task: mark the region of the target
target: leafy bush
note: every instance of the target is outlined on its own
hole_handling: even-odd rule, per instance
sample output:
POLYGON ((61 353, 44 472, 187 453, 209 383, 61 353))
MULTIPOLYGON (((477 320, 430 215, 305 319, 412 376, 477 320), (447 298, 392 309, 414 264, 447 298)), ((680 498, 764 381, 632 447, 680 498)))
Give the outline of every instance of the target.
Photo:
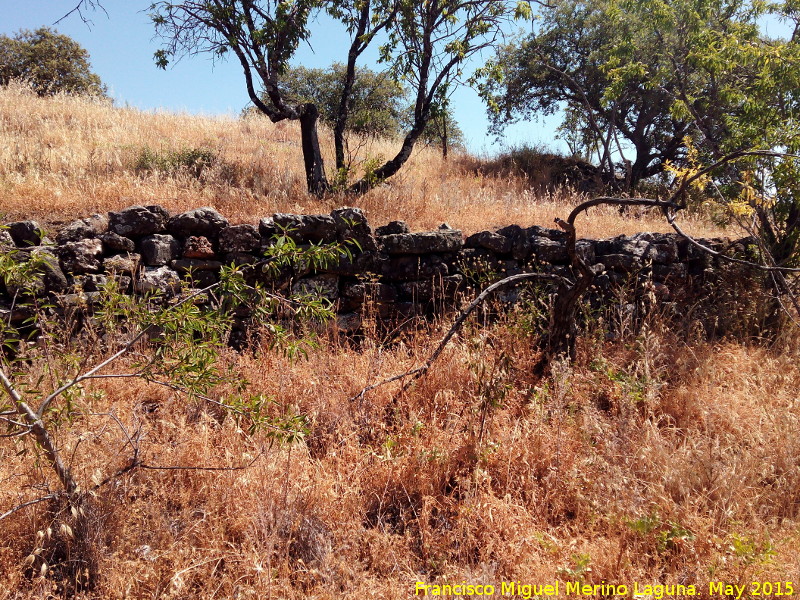
POLYGON ((204 171, 218 162, 218 154, 212 149, 199 147, 191 148, 184 148, 177 150, 154 150, 148 147, 144 147, 140 151, 135 162, 134 168, 137 172, 151 173, 155 172, 168 175, 174 175, 182 172, 187 173, 193 177, 200 178, 204 171))

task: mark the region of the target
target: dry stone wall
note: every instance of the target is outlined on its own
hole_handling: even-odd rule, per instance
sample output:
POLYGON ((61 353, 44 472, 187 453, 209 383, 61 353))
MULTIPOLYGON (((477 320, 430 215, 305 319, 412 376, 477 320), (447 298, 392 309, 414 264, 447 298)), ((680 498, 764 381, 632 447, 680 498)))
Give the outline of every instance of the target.
MULTIPOLYGON (((255 265, 246 272, 251 280, 297 292, 314 291, 336 304, 341 329, 357 330, 366 305, 381 318, 389 320, 424 314, 454 305, 461 293, 515 273, 539 271, 570 276, 563 231, 540 227, 509 226, 464 237, 461 232, 443 224, 437 231, 412 232, 402 220, 372 229, 360 208, 340 208, 327 215, 276 214, 257 223, 233 225, 213 208, 205 207, 174 215, 158 205, 129 207, 121 211, 94 215, 70 223, 48 239, 35 221, 14 222, 0 229, 0 250, 23 262, 38 254, 44 267, 34 292, 52 297, 55 306, 90 306, 111 277, 129 294, 161 293, 166 298, 189 286, 199 289, 216 282, 223 264, 255 265), (343 254, 338 262, 312 272, 308 267, 278 274, 257 267, 260 260, 282 231, 299 245, 354 242, 351 257, 343 254)), ((622 284, 645 287, 662 302, 676 302, 704 291, 716 266, 714 259, 675 234, 642 233, 600 240, 580 240, 576 247, 588 263, 596 266, 595 297, 613 301, 612 289, 622 284)), ((25 315, 12 300, 18 289, 0 282, 0 319, 21 320, 25 315)), ((744 250, 747 241, 702 240, 716 250, 744 250)), ((511 301, 516 293, 510 290, 504 298, 511 301)))

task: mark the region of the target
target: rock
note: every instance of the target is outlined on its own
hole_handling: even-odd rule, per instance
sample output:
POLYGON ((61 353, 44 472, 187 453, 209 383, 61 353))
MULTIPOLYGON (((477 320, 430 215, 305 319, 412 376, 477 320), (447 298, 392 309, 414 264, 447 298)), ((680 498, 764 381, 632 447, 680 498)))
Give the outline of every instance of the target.
POLYGON ((499 259, 495 253, 489 250, 482 248, 469 248, 464 250, 460 253, 461 261, 460 270, 474 282, 480 283, 500 279, 502 275, 505 261, 499 259))
POLYGON ((330 274, 324 274, 301 279, 295 282, 292 286, 292 293, 298 295, 310 295, 316 297, 321 297, 333 302, 339 297, 338 281, 339 282, 338 276, 330 274))
POLYGON ((362 324, 362 318, 360 314, 356 313, 346 313, 337 315, 336 322, 336 329, 343 333, 354 333, 360 329, 362 324))
POLYGON ((201 289, 217 283, 219 280, 218 272, 211 270, 204 270, 202 271, 195 271, 183 278, 186 279, 190 282, 192 286, 201 289))
POLYGON ((39 246, 42 242, 44 233, 39 224, 35 221, 31 220, 14 222, 7 225, 7 232, 11 237, 16 247, 23 248, 33 246, 39 246))
POLYGON ((77 241, 83 239, 96 237, 106 232, 109 224, 109 218, 104 215, 96 214, 86 218, 74 221, 63 228, 61 230, 56 237, 56 243, 61 244, 77 241))
POLYGON ((314 243, 330 243, 337 240, 337 228, 333 217, 328 215, 301 215, 277 213, 272 218, 275 225, 282 234, 284 232, 297 243, 309 242, 314 243))
POLYGON ((263 241, 269 243, 276 236, 280 234, 280 230, 274 222, 272 217, 261 218, 259 222, 259 233, 261 236, 263 241))
POLYGON ((465 242, 466 248, 484 248, 492 251, 498 254, 506 255, 511 253, 513 245, 512 240, 495 232, 487 231, 483 231, 474 234, 468 237, 465 242))
POLYGON ((219 251, 222 253, 242 253, 255 252, 259 250, 261 243, 261 237, 258 230, 255 226, 247 224, 230 226, 222 230, 219 237, 219 251))
POLYGON ((75 242, 69 242, 58 247, 58 251, 61 267, 64 272, 76 275, 86 273, 98 272, 101 267, 101 263, 103 252, 103 246, 101 240, 94 238, 90 239, 86 239, 75 242))
POLYGON ((530 238, 531 250, 538 261, 545 262, 552 264, 565 264, 569 262, 569 256, 564 242, 555 241, 545 237, 533 236, 530 238))
POLYGON ((212 245, 209 239, 204 236, 189 236, 184 243, 183 258, 190 259, 211 259, 215 257, 215 253, 212 245))
POLYGON ((97 292, 102 290, 106 285, 108 281, 108 276, 101 274, 88 274, 82 277, 82 288, 84 292, 97 292))
POLYGON ((522 261, 527 260, 530 256, 532 251, 528 231, 517 225, 511 225, 500 229, 496 233, 511 240, 512 244, 512 258, 522 261))
POLYGON ((260 258, 249 253, 239 252, 233 252, 225 254, 224 258, 224 265, 233 265, 241 267, 248 265, 256 265, 260 260, 260 258))
POLYGON ((658 282, 673 282, 677 280, 683 280, 687 278, 688 274, 687 265, 682 263, 676 263, 670 265, 654 264, 652 268, 653 275, 653 279, 658 282))
POLYGON ((383 247, 383 251, 390 255, 411 254, 416 255, 434 253, 456 252, 464 246, 460 230, 441 230, 443 231, 423 232, 404 234, 392 234, 381 237, 380 241, 383 247))
POLYGON ((134 252, 135 248, 135 244, 133 240, 122 236, 112 231, 108 231, 99 235, 98 238, 102 241, 105 251, 109 253, 118 252, 134 252))
POLYGON ((30 254, 40 260, 40 267, 43 274, 45 288, 51 292, 60 292, 68 288, 68 281, 60 266, 57 256, 48 248, 34 248, 30 254))
POLYGON ((526 231, 530 237, 544 237, 554 241, 565 242, 567 238, 567 234, 565 231, 558 229, 552 229, 534 225, 535 226, 528 227, 526 231))
POLYGON ((101 301, 101 293, 97 291, 89 291, 89 292, 65 294, 58 296, 58 301, 62 308, 79 309, 94 305, 101 301))
POLYGON ((452 299, 460 292, 464 291, 466 288, 466 281, 463 275, 459 274, 454 274, 444 277, 442 280, 441 291, 446 299, 452 299))
POLYGON ((640 259, 635 256, 628 254, 610 254, 600 257, 607 270, 625 273, 629 273, 641 269, 643 265, 640 259))
POLYGON ((222 267, 222 262, 214 260, 188 259, 181 259, 172 261, 171 266, 182 275, 190 272, 205 271, 219 272, 222 267))
POLYGON ((0 301, 0 320, 4 323, 10 323, 14 325, 18 325, 35 318, 35 310, 30 306, 14 303, 13 305, 0 301))
POLYGON ((338 241, 344 244, 348 244, 351 252, 375 252, 378 248, 377 242, 362 210, 358 208, 345 207, 332 211, 331 216, 334 220, 337 230, 337 237, 338 241))
POLYGON ((426 303, 433 301, 438 303, 444 300, 452 300, 458 292, 466 288, 466 282, 463 276, 458 274, 438 278, 419 281, 404 282, 397 284, 397 300, 401 303, 405 302, 426 303))
POLYGON ((584 260, 589 265, 595 264, 596 260, 595 246, 592 240, 577 240, 575 246, 576 254, 584 260))
POLYGON ((394 286, 383 283, 371 282, 352 282, 343 285, 341 291, 341 297, 345 299, 354 299, 363 302, 371 300, 381 303, 396 301, 398 296, 397 290, 394 286))
POLYGON ((679 259, 679 247, 674 235, 657 233, 649 233, 645 232, 630 236, 619 236, 606 240, 599 240, 595 243, 597 255, 602 256, 610 254, 627 254, 635 257, 644 262, 650 262, 658 264, 670 264, 679 259))
POLYGON ((678 257, 678 247, 674 237, 663 234, 651 233, 640 233, 628 238, 621 238, 619 245, 619 252, 626 254, 630 254, 639 258, 643 261, 649 261, 658 264, 669 264, 676 261, 678 257))
POLYGON ((141 261, 141 257, 139 254, 131 253, 112 256, 103 260, 103 268, 106 273, 120 273, 135 274, 141 261))
POLYGON ((173 236, 165 234, 155 234, 143 238, 140 243, 140 247, 143 263, 148 266, 161 266, 166 265, 180 256, 180 244, 173 236))
POLYGON ((431 279, 421 281, 417 281, 405 282, 398 284, 398 288, 399 298, 401 302, 427 302, 433 299, 434 287, 431 279))
POLYGON ((38 247, 16 250, 12 256, 13 260, 21 262, 28 262, 34 259, 37 263, 37 273, 27 285, 22 282, 9 281, 6 287, 9 294, 23 293, 42 294, 48 292, 58 293, 68 289, 68 280, 60 266, 58 258, 49 247, 38 247))
POLYGON ((124 237, 149 235, 163 232, 170 216, 167 210, 158 205, 151 205, 147 206, 135 205, 116 212, 109 212, 109 230, 124 237))
POLYGON ((439 276, 443 277, 449 275, 449 269, 447 264, 443 261, 441 257, 434 255, 429 255, 425 256, 406 256, 394 257, 387 261, 383 266, 382 273, 386 280, 393 281, 410 281, 426 279, 439 276))
POLYGON ((7 251, 11 249, 17 247, 13 239, 7 229, 0 227, 0 250, 7 251))
POLYGON ((340 261, 326 265, 323 271, 340 275, 359 275, 379 269, 381 262, 377 253, 373 252, 364 252, 358 253, 354 248, 350 258, 344 252, 340 256, 340 261))
POLYGON ((395 220, 383 226, 376 228, 375 233, 376 236, 380 236, 410 233, 410 229, 407 223, 401 220, 395 220))
POLYGON ((170 233, 177 237, 185 239, 191 236, 204 236, 211 240, 215 240, 218 236, 222 229, 228 226, 228 221, 214 209, 210 207, 204 207, 191 210, 173 217, 169 220, 168 227, 170 233))
POLYGON ((181 280, 177 273, 173 270, 166 266, 158 267, 145 267, 138 277, 134 282, 134 288, 137 293, 144 294, 162 294, 171 295, 177 293, 181 287, 181 280))

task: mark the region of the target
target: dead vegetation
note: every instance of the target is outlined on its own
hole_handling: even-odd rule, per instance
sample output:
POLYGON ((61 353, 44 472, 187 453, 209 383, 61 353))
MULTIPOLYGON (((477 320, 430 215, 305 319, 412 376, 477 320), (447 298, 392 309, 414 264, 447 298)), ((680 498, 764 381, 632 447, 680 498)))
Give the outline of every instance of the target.
MULTIPOLYGON (((224 352, 221 360, 237 374, 245 390, 223 385, 213 392, 222 400, 240 394, 268 399, 273 415, 305 415, 310 425, 304 440, 283 445, 205 403, 149 383, 118 379, 92 381, 60 406, 55 438, 84 489, 96 487, 86 514, 72 513, 57 499, 22 508, 0 522, 0 598, 409 598, 416 582, 488 584, 576 581, 592 584, 695 584, 707 598, 709 582, 800 582, 798 513, 800 509, 800 366, 797 336, 790 332, 768 347, 709 335, 656 307, 632 317, 624 297, 604 312, 590 312, 573 363, 557 363, 547 377, 534 376, 537 303, 524 304, 497 321, 469 320, 424 379, 403 393, 390 384, 350 401, 362 387, 425 362, 450 322, 433 323, 423 333, 387 336, 376 328, 357 341, 330 336, 304 360, 291 360, 265 347, 244 353, 224 352), (149 466, 104 481, 129 459, 132 436, 149 466)), ((0 133, 9 143, 0 144, 0 201, 5 219, 25 216, 51 223, 94 211, 159 200, 173 210, 210 204, 239 221, 281 210, 326 210, 304 193, 295 135, 265 122, 140 113, 70 98, 41 101, 14 89, 0 92, 0 133), (168 174, 169 160, 153 170, 142 162, 141 148, 149 147, 168 160, 164 139, 174 149, 208 147, 214 158, 197 173, 181 167, 168 174)), ((355 201, 368 210, 373 224, 401 217, 420 229, 445 220, 468 231, 511 222, 546 224, 567 213, 576 198, 567 194, 536 198, 519 179, 466 174, 460 165, 421 153, 401 177, 355 201)), ((33 447, 13 438, 0 438, 0 513, 55 489, 52 479, 33 447)), ((581 235, 602 236, 667 227, 655 219, 630 220, 613 209, 593 213, 581 235)), ((31 386, 47 384, 55 363, 29 364, 31 386)), ((738 303, 717 318, 745 321, 738 303)), ((697 220, 693 233, 715 232, 697 220)))

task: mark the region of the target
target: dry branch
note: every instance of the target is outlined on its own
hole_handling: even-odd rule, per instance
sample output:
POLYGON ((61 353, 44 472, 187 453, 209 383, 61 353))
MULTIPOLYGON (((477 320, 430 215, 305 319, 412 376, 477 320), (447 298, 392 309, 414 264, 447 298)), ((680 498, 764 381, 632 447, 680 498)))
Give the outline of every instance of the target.
POLYGON ((359 393, 349 399, 351 402, 358 399, 363 399, 366 393, 389 383, 411 376, 411 380, 405 383, 400 391, 406 391, 416 380, 425 375, 432 365, 439 357, 450 340, 458 331, 472 312, 492 295, 497 290, 508 285, 526 280, 539 279, 554 281, 561 283, 568 282, 565 278, 553 274, 537 273, 524 273, 507 277, 489 286, 471 302, 469 306, 461 312, 429 358, 420 366, 363 388, 359 393))

